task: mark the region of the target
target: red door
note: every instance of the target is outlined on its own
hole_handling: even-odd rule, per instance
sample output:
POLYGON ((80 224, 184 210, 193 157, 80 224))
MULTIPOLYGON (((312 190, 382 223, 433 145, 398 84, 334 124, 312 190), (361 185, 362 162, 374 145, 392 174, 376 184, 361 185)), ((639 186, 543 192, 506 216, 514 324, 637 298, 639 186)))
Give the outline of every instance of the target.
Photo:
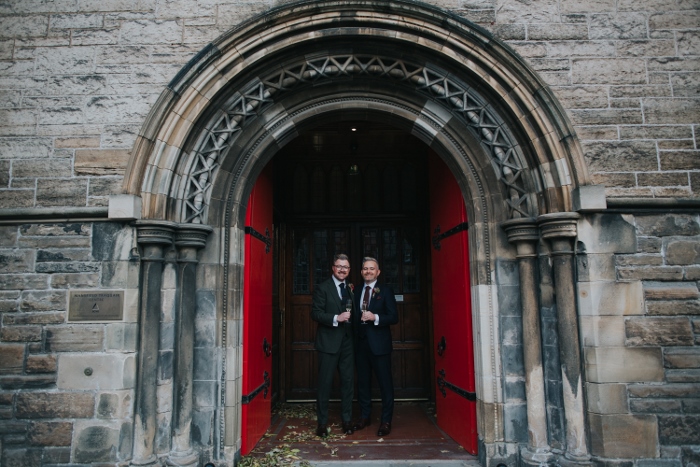
POLYGON ((477 451, 476 401, 475 392, 473 337, 472 330, 467 223, 464 201, 456 180, 448 168, 436 154, 431 153, 429 166, 430 184, 430 205, 432 290, 436 395, 437 424, 451 437, 474 455, 477 451))
POLYGON ((273 197, 272 168, 269 164, 258 178, 249 198, 245 224, 244 298, 243 303, 244 321, 242 423, 242 455, 248 454, 254 447, 269 427, 271 419, 272 337, 272 295, 273 291, 272 216, 273 197))

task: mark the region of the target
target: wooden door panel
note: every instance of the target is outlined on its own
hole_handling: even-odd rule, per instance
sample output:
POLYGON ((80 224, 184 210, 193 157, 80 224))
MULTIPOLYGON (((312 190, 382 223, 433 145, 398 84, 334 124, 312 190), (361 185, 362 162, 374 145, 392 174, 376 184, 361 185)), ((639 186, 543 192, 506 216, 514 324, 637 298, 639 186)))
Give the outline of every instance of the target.
POLYGON ((273 257, 271 252, 273 227, 272 222, 272 169, 271 165, 264 169, 258 178, 249 198, 245 224, 245 255, 243 292, 244 332, 242 390, 242 455, 246 454, 252 450, 269 426, 271 418, 272 343, 273 257))
POLYGON ((456 181, 447 167, 436 154, 431 154, 429 165, 430 189, 430 226, 433 236, 431 255, 433 323, 435 355, 436 406, 438 425, 469 452, 475 454, 477 449, 476 405, 474 391, 473 340, 471 314, 468 242, 466 223, 466 213, 462 194, 456 181))
MULTIPOLYGON (((356 222, 342 228, 330 226, 326 229, 287 225, 288 245, 296 245, 288 254, 288 261, 296 262, 297 266, 288 269, 287 282, 290 286, 287 295, 286 327, 288 348, 287 400, 313 400, 316 396, 316 368, 307 371, 306 366, 313 359, 303 354, 308 353, 314 354, 313 346, 317 324, 310 319, 313 287, 331 275, 329 266, 334 253, 347 252, 351 259, 351 270, 350 281, 358 286, 362 284, 359 273, 362 255, 378 257, 380 264, 382 281, 388 281, 396 293, 403 296, 403 300, 398 302, 399 324, 390 327, 394 346, 393 358, 397 365, 394 369, 395 397, 399 399, 429 399, 431 389, 431 380, 429 376, 429 317, 427 313, 427 300, 421 285, 419 237, 414 226, 389 225, 374 227, 364 227, 356 222), (356 246, 362 253, 355 254, 347 248, 352 231, 359 242, 356 246), (300 364, 306 365, 302 375, 296 368, 300 364), (420 363, 411 362, 420 356, 420 363)), ((335 399, 340 396, 338 375, 335 375, 331 397, 335 399)))
POLYGON ((402 312, 403 316, 402 337, 402 341, 407 342, 423 343, 425 339, 425 330, 427 322, 427 309, 419 302, 415 302, 413 303, 404 303, 402 312))

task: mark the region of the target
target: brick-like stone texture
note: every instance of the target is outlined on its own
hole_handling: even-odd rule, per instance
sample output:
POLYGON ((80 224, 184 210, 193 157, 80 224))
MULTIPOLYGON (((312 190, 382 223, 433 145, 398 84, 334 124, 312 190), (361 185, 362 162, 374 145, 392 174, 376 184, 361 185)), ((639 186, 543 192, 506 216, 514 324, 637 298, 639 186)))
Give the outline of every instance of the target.
POLYGON ((39 419, 46 418, 50 419, 55 418, 81 418, 92 417, 94 413, 95 397, 89 393, 21 393, 16 396, 16 413, 18 418, 39 419))

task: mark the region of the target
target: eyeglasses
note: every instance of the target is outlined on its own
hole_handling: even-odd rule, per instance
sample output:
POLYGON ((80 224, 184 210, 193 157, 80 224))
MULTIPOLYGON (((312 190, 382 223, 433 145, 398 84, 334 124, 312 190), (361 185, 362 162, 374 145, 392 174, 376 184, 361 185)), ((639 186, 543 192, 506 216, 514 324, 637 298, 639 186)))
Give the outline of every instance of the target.
POLYGON ((348 270, 351 268, 348 266, 343 266, 333 265, 333 267, 339 270, 348 270))

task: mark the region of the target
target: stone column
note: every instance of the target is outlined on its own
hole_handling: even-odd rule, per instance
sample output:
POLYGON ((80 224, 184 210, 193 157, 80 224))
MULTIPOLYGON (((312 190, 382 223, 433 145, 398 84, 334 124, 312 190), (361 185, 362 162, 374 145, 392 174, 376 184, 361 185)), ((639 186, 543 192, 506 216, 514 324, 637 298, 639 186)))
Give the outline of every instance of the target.
POLYGON ((580 336, 579 332, 577 310, 576 283, 574 272, 574 243, 576 239, 579 214, 570 212, 546 214, 538 217, 542 238, 550 242, 555 285, 563 395, 566 429, 566 452, 558 461, 561 467, 591 465, 587 444, 581 358, 580 336))
POLYGON ((523 333, 523 349, 525 372, 525 385, 527 404, 528 436, 528 445, 521 450, 521 464, 528 466, 542 466, 555 464, 548 442, 544 380, 543 371, 541 335, 536 277, 537 244, 539 240, 539 230, 535 219, 514 219, 501 224, 507 233, 509 242, 516 245, 519 270, 523 333))
POLYGON ((139 318, 139 337, 137 379, 135 395, 135 403, 133 453, 131 465, 136 466, 154 465, 157 461, 154 448, 157 425, 157 370, 159 350, 161 306, 161 295, 164 255, 166 248, 172 245, 175 223, 164 221, 149 220, 137 222, 137 238, 142 251, 141 258, 139 318))
POLYGON ((167 461, 168 466, 193 467, 199 465, 199 455, 192 449, 191 438, 191 429, 193 414, 193 373, 194 351, 194 334, 196 303, 196 280, 197 252, 206 245, 207 238, 213 229, 209 226, 196 224, 179 225, 175 237, 175 244, 178 250, 177 305, 177 311, 175 328, 174 383, 172 439, 171 451, 167 461))

